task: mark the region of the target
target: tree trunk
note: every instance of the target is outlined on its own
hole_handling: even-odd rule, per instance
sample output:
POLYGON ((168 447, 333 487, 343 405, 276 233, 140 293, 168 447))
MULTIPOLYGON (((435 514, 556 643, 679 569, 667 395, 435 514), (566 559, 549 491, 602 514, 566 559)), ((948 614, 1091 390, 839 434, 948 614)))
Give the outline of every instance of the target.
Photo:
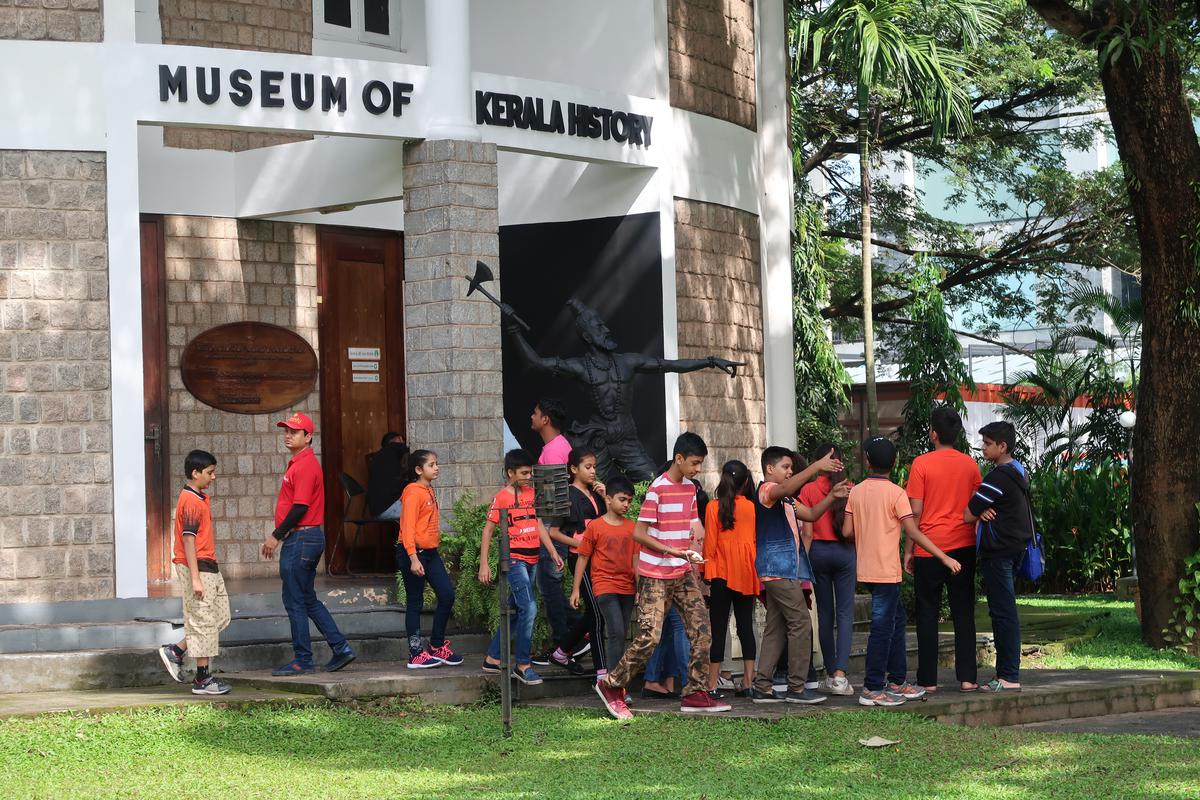
POLYGON ((869 143, 870 135, 867 103, 860 92, 858 107, 858 130, 860 145, 861 239, 864 355, 866 410, 869 435, 873 438, 879 435, 878 405, 875 368, 875 345, 873 323, 873 285, 871 229, 871 189, 869 159, 869 143))
POLYGON ((1132 503, 1144 640, 1155 647, 1164 646, 1163 631, 1173 611, 1182 561, 1198 548, 1196 504, 1200 499, 1200 472, 1195 455, 1200 436, 1200 246, 1200 147, 1185 97, 1179 53, 1171 43, 1162 53, 1156 46, 1144 49, 1140 66, 1127 54, 1101 68, 1101 78, 1120 156, 1125 168, 1141 251, 1144 320, 1141 369, 1132 475, 1132 503))

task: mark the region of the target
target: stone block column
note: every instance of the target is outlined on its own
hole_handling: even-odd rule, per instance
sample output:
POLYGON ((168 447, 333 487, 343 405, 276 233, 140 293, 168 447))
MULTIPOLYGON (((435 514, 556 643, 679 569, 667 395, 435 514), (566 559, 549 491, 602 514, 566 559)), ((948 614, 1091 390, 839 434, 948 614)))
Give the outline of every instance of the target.
MULTIPOLYGON (((503 419, 500 314, 495 305, 477 293, 466 298, 467 277, 474 274, 476 259, 486 262, 499 277, 497 164, 495 145, 468 141, 436 140, 406 144, 404 154, 404 205, 406 383, 408 399, 408 434, 411 447, 436 450, 442 468, 437 487, 439 503, 446 511, 465 490, 483 502, 502 484, 503 419)), ((498 281, 487 287, 498 296, 498 281)))

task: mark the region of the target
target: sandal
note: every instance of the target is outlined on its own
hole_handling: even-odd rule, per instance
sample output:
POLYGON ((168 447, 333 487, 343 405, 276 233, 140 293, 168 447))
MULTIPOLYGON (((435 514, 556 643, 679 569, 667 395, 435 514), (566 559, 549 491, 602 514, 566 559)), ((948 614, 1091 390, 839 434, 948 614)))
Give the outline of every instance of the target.
POLYGON ((969 687, 965 687, 960 684, 958 691, 961 693, 974 693, 980 691, 981 687, 977 684, 973 684, 969 687))
POLYGON ((996 693, 1011 692, 1009 693, 1021 692, 1021 686, 1006 686, 998 679, 994 679, 984 686, 980 686, 979 690, 986 692, 996 693))

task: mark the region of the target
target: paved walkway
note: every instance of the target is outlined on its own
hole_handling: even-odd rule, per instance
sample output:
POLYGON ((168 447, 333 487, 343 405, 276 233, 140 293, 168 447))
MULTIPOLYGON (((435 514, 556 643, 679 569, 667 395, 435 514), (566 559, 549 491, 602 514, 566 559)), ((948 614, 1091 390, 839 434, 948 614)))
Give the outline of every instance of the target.
POLYGON ((227 695, 212 697, 193 696, 188 685, 177 685, 105 690, 79 690, 9 694, 0 694, 0 718, 65 712, 102 713, 154 706, 171 706, 205 704, 219 704, 227 706, 238 706, 262 703, 286 703, 311 702, 318 699, 272 689, 250 689, 236 688, 227 695))
POLYGON ((1146 735, 1159 735, 1190 738, 1200 738, 1200 707, 1162 709, 1157 711, 1117 714, 1066 720, 1055 720, 1023 725, 1019 727, 1050 732, 1146 735))

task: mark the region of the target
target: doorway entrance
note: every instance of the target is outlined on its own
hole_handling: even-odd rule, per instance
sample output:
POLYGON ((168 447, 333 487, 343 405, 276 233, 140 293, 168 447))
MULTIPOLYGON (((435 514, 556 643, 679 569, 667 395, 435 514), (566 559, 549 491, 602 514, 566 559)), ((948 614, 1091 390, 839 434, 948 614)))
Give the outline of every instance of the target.
POLYGON ((365 507, 365 494, 353 498, 347 510, 343 473, 361 487, 368 486, 368 457, 379 449, 382 436, 390 430, 406 434, 403 323, 403 271, 400 233, 334 228, 318 228, 318 332, 320 356, 321 452, 326 491, 326 552, 330 573, 394 573, 395 525, 364 525, 348 546, 356 527, 345 519, 370 517, 365 507))
POLYGON ((149 596, 169 594, 171 586, 172 534, 168 493, 171 487, 168 442, 168 411, 166 290, 163 221, 161 216, 143 215, 140 219, 140 253, 142 288, 142 327, 144 394, 144 453, 146 497, 147 587, 149 596))

